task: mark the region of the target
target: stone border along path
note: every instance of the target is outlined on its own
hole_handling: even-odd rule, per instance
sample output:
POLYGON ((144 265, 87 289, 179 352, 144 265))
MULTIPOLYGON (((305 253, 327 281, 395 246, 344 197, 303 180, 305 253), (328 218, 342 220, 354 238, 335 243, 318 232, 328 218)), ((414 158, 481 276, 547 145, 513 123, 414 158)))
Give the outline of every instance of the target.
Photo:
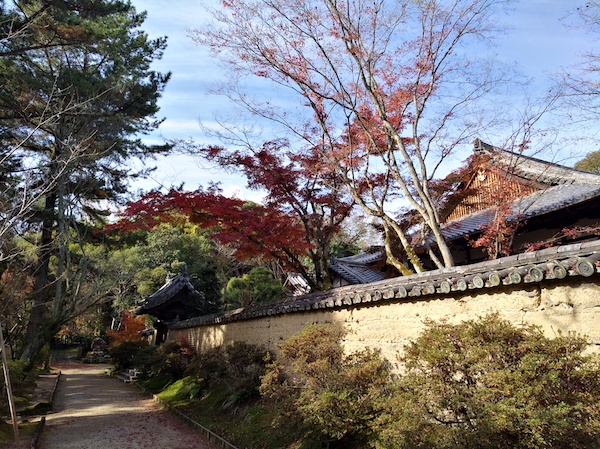
POLYGON ((104 365, 86 365, 66 364, 55 367, 62 373, 54 399, 52 412, 46 416, 46 427, 39 446, 40 449, 145 449, 149 447, 156 449, 215 449, 225 447, 222 440, 219 445, 212 442, 197 429, 185 424, 170 412, 161 408, 153 398, 137 389, 103 373, 110 366, 104 365))

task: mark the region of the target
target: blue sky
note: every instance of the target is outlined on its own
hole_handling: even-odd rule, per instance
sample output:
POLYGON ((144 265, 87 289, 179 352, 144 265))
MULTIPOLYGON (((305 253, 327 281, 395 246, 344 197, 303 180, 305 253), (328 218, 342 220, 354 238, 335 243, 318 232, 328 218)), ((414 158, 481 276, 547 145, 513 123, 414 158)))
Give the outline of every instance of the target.
MULTIPOLYGON (((207 95, 211 83, 221 78, 220 68, 210 58, 205 50, 192 42, 188 35, 188 30, 200 26, 204 20, 202 2, 194 0, 132 0, 138 11, 147 10, 148 16, 142 28, 152 37, 168 36, 168 47, 162 60, 153 65, 157 71, 172 71, 172 78, 159 102, 161 109, 160 116, 167 118, 158 132, 147 138, 148 142, 159 141, 163 138, 193 138, 199 143, 213 143, 202 132, 199 125, 200 121, 210 125, 215 113, 226 112, 229 106, 223 98, 207 95)), ((518 65, 526 76, 534 78, 539 88, 545 88, 547 76, 561 67, 575 63, 580 55, 594 42, 583 30, 565 28, 563 21, 570 9, 585 3, 585 0, 521 0, 514 3, 513 10, 506 19, 513 29, 498 42, 496 49, 499 57, 509 63, 518 65)), ((221 181, 226 194, 237 194, 249 199, 260 200, 260 193, 246 191, 244 179, 239 176, 225 174, 209 167, 202 161, 190 156, 171 156, 157 161, 158 170, 151 179, 133 184, 136 189, 148 190, 162 186, 167 187, 184 183, 186 188, 192 190, 201 185, 205 186, 211 181, 221 181)))

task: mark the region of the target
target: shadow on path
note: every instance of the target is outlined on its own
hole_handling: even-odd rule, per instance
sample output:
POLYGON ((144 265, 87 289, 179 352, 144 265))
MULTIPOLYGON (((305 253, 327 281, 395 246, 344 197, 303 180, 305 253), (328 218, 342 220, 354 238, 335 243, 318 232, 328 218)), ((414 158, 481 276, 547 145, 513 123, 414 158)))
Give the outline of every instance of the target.
POLYGON ((105 365, 67 365, 57 367, 62 373, 54 400, 52 413, 48 414, 46 420, 46 429, 39 448, 44 449, 139 449, 151 447, 155 449, 215 449, 213 445, 194 429, 185 425, 165 410, 161 410, 157 404, 134 387, 121 382, 104 374, 105 365))

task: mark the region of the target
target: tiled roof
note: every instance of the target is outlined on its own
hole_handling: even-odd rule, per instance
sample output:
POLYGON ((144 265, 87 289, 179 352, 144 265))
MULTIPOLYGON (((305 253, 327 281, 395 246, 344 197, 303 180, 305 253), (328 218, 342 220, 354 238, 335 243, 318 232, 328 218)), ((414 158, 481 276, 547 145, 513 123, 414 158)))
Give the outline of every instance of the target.
POLYGON ((293 296, 296 296, 309 293, 311 290, 310 286, 306 279, 302 275, 295 273, 288 273, 285 281, 284 286, 291 290, 293 296))
MULTIPOLYGON (((507 220, 515 220, 531 218, 591 199, 600 197, 600 176, 584 172, 535 158, 497 148, 476 139, 474 143, 475 153, 489 157, 489 163, 506 172, 547 187, 513 201, 511 208, 513 213, 507 220)), ((340 259, 334 259, 330 266, 332 270, 352 284, 360 284, 379 281, 385 278, 382 272, 369 268, 369 264, 386 257, 383 251, 364 253, 340 259)), ((453 240, 479 231, 494 218, 494 208, 488 208, 442 224, 442 233, 446 239, 453 240)))
MULTIPOLYGON (((514 214, 507 219, 526 219, 544 214, 600 196, 600 184, 577 184, 557 185, 531 194, 513 201, 511 209, 514 214)), ((494 215, 493 207, 485 210, 462 217, 444 224, 442 228, 443 235, 450 240, 475 232, 490 222, 494 215)))
POLYGON ((254 306, 216 314, 192 318, 172 325, 169 329, 181 329, 205 325, 211 325, 256 318, 323 309, 336 309, 389 301, 418 301, 432 299, 443 299, 453 295, 471 295, 478 290, 482 291, 528 283, 553 282, 572 277, 584 278, 592 278, 594 282, 599 282, 591 277, 600 274, 600 239, 567 245, 554 247, 464 266, 439 269, 424 273, 387 279, 367 285, 347 286, 297 297, 293 300, 254 306))
POLYGON ((557 164, 532 157, 512 152, 484 143, 480 139, 476 139, 474 143, 474 150, 475 154, 486 155, 490 157, 490 163, 498 167, 511 174, 530 180, 549 185, 560 185, 577 183, 584 184, 593 184, 600 185, 600 176, 595 174, 584 172, 568 167, 557 164))
POLYGON ((385 274, 381 271, 370 268, 368 264, 381 260, 386 257, 384 251, 378 250, 378 251, 362 253, 355 255, 342 258, 333 258, 330 264, 330 269, 336 273, 344 279, 352 284, 359 284, 379 281, 385 279, 385 274))
MULTIPOLYGON (((506 218, 512 220, 524 219, 537 216, 596 197, 600 197, 600 175, 585 172, 532 157, 508 151, 488 144, 476 139, 474 143, 474 153, 481 155, 489 156, 489 164, 496 166, 503 171, 548 187, 512 201, 512 215, 506 218)), ((493 208, 488 208, 442 224, 442 232, 446 239, 452 240, 478 231, 492 220, 494 213, 493 208)))
POLYGON ((162 287, 154 293, 146 298, 139 306, 136 311, 139 314, 143 314, 147 311, 155 308, 167 302, 182 290, 187 288, 189 294, 200 298, 203 297, 202 293, 198 292, 191 283, 187 270, 187 266, 184 266, 183 272, 179 275, 171 279, 168 279, 162 287))

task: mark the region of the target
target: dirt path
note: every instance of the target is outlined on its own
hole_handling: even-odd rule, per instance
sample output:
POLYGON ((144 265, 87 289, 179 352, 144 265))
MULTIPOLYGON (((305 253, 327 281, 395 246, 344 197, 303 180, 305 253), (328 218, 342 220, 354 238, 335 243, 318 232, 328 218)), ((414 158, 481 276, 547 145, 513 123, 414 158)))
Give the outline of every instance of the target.
POLYGON ((166 411, 160 409, 157 404, 134 387, 102 373, 106 366, 96 365, 66 365, 58 367, 62 372, 53 404, 53 412, 46 417, 46 429, 39 448, 44 449, 139 449, 151 447, 155 449, 215 449, 202 435, 183 423, 166 411))

